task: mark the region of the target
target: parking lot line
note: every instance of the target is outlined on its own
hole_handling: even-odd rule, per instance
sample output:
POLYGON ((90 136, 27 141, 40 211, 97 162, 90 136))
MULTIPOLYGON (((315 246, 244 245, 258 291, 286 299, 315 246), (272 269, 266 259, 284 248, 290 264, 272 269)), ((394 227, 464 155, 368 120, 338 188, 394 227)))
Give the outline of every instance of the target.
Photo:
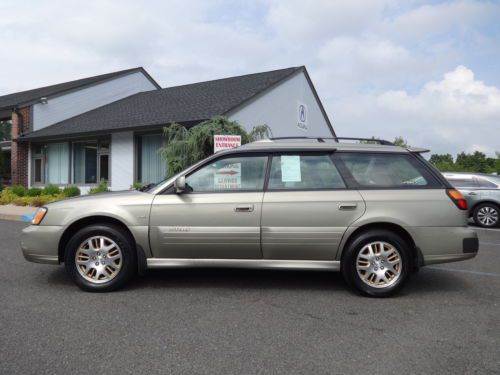
POLYGON ((457 272, 471 274, 483 276, 498 277, 500 277, 500 274, 496 273, 483 272, 479 271, 475 271, 459 269, 440 267, 433 266, 429 266, 426 268, 433 269, 443 271, 457 272))
POLYGON ((500 243, 488 242, 480 242, 480 244, 485 245, 491 245, 500 246, 500 243))

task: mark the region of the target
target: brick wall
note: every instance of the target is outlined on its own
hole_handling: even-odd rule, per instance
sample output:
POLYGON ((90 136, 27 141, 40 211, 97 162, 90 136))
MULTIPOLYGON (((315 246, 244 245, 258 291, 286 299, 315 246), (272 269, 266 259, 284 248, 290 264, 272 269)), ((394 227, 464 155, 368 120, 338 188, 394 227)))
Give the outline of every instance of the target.
POLYGON ((13 139, 11 150, 11 169, 12 185, 22 185, 26 187, 28 186, 28 177, 29 169, 28 171, 29 151, 29 143, 22 142, 22 143, 16 141, 20 133, 29 133, 31 121, 30 118, 31 112, 30 107, 25 107, 18 110, 18 113, 12 112, 12 141, 13 139))

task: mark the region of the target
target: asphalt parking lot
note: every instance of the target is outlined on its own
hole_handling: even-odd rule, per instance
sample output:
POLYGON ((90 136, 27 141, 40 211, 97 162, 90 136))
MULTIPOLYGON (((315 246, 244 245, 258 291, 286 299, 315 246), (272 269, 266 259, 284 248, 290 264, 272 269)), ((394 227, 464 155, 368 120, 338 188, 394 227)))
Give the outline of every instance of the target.
POLYGON ((425 268, 416 273, 400 296, 389 299, 362 298, 349 291, 339 274, 318 272, 214 270, 158 270, 138 279, 128 289, 109 294, 86 294, 71 283, 62 267, 29 263, 24 260, 18 247, 19 232, 26 224, 0 220, 0 294, 1 308, 0 331, 0 374, 77 374, 234 373, 248 374, 261 373, 312 374, 335 373, 467 373, 500 374, 500 230, 478 230, 481 244, 479 256, 470 261, 425 268))

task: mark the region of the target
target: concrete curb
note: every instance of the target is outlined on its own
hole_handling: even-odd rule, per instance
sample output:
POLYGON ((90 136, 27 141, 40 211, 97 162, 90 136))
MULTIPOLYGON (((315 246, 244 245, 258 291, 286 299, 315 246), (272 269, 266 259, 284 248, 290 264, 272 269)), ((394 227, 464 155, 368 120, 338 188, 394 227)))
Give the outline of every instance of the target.
POLYGON ((36 207, 27 207, 8 205, 0 205, 0 220, 16 221, 31 222, 32 219, 37 209, 36 207))
POLYGON ((0 214, 0 220, 15 221, 24 221, 23 219, 23 215, 7 214, 0 214))

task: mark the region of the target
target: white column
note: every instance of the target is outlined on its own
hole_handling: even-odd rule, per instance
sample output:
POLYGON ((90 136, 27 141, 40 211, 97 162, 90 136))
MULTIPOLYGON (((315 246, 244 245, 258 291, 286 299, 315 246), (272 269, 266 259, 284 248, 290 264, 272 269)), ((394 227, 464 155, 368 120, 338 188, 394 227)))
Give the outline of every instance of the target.
POLYGON ((128 190, 133 183, 134 159, 134 141, 133 132, 128 132, 112 133, 111 144, 111 176, 110 189, 114 191, 119 190, 128 190))

